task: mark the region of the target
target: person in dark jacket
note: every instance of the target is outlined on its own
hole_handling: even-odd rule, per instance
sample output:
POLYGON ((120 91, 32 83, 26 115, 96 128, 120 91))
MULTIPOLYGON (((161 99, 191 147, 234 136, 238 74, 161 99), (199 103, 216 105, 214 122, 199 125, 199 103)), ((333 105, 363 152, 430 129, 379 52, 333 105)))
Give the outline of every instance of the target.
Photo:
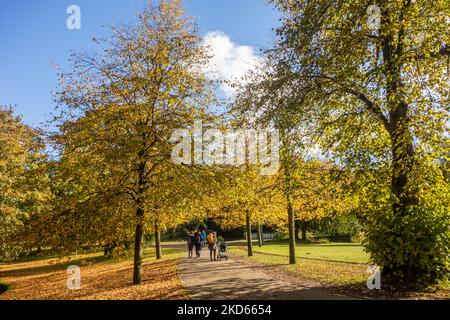
POLYGON ((191 258, 193 257, 193 250, 195 243, 195 236, 193 232, 190 232, 188 236, 187 245, 188 243, 188 257, 191 258))
POLYGON ((198 258, 200 257, 202 246, 202 239, 201 232, 197 232, 195 236, 195 240, 196 256, 198 258))

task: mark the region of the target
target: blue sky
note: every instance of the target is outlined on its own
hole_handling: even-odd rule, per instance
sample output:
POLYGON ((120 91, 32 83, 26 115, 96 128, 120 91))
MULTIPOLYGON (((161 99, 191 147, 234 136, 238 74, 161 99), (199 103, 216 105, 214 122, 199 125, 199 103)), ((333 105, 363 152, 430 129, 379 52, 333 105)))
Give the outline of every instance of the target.
MULTIPOLYGON (((67 61, 72 50, 95 47, 90 36, 98 37, 106 34, 108 25, 129 20, 147 2, 143 0, 41 0, 37 1, 15 0, 2 3, 0 11, 0 105, 8 104, 17 105, 17 113, 22 115, 26 123, 36 126, 50 118, 50 114, 55 108, 51 93, 57 86, 56 71, 51 63, 59 64, 64 70, 68 68, 67 61), (81 30, 70 30, 66 29, 67 7, 74 4, 81 8, 81 30)), ((257 49, 267 47, 273 39, 272 28, 276 26, 279 18, 278 13, 264 0, 184 0, 189 13, 197 18, 202 35, 213 35, 215 40, 219 39, 218 43, 224 43, 223 39, 234 49, 233 59, 237 60, 241 59, 240 53, 257 55, 257 49)), ((219 46, 215 49, 219 52, 223 49, 219 46)))

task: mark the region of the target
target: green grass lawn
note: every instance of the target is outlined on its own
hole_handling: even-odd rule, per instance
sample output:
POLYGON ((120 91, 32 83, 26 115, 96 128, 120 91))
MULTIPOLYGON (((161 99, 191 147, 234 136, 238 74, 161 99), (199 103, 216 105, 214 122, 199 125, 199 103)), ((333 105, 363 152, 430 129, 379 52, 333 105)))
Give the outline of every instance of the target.
MULTIPOLYGON (((296 256, 300 258, 306 258, 345 262, 368 263, 370 255, 363 251, 363 246, 352 243, 325 243, 323 244, 296 244, 296 256)), ((257 252, 289 256, 289 252, 288 243, 285 241, 279 241, 275 242, 268 242, 262 247, 255 246, 254 249, 257 252)))
MULTIPOLYGON (((255 262, 278 267, 302 277, 325 283, 342 285, 345 284, 363 284, 367 278, 366 271, 368 266, 364 264, 356 264, 345 262, 335 262, 327 260, 319 260, 307 259, 300 257, 297 258, 297 264, 293 265, 290 265, 288 256, 269 255, 263 254, 258 254, 256 249, 253 257, 249 257, 249 259, 255 262)), ((247 252, 241 247, 232 247, 230 250, 231 254, 237 255, 243 257, 247 257, 247 252)))
MULTIPOLYGON (((289 246, 287 241, 267 241, 263 247, 258 247, 256 243, 253 243, 254 256, 250 258, 255 261, 261 263, 278 266, 303 277, 327 283, 342 284, 350 284, 363 283, 367 277, 366 272, 369 259, 369 255, 364 251, 362 245, 351 243, 332 243, 334 242, 320 244, 298 243, 296 247, 297 265, 288 265, 289 246)), ((231 245, 231 252, 241 256, 246 256, 246 247, 241 245, 231 245)))

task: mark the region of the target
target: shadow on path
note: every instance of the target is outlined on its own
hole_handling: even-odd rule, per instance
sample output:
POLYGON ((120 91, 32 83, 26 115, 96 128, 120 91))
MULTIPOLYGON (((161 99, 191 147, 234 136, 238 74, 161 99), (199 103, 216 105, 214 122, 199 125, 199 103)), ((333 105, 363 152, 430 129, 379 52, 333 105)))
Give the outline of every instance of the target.
POLYGON ((178 273, 182 281, 186 287, 190 296, 194 299, 209 300, 255 300, 259 299, 264 300, 339 300, 354 299, 346 296, 331 293, 326 289, 314 287, 304 287, 287 283, 287 282, 274 278, 272 275, 262 272, 263 268, 251 267, 240 264, 233 260, 212 262, 205 258, 196 258, 188 259, 186 258, 181 261, 178 273))

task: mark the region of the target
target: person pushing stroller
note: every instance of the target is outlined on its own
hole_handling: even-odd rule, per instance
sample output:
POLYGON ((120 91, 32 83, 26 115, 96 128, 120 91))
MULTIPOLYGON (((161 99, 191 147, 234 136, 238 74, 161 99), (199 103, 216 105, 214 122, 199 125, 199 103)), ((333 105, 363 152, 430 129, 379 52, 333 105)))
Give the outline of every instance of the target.
POLYGON ((217 259, 221 261, 223 259, 228 260, 228 252, 226 243, 223 241, 218 244, 219 251, 217 257, 217 259))

